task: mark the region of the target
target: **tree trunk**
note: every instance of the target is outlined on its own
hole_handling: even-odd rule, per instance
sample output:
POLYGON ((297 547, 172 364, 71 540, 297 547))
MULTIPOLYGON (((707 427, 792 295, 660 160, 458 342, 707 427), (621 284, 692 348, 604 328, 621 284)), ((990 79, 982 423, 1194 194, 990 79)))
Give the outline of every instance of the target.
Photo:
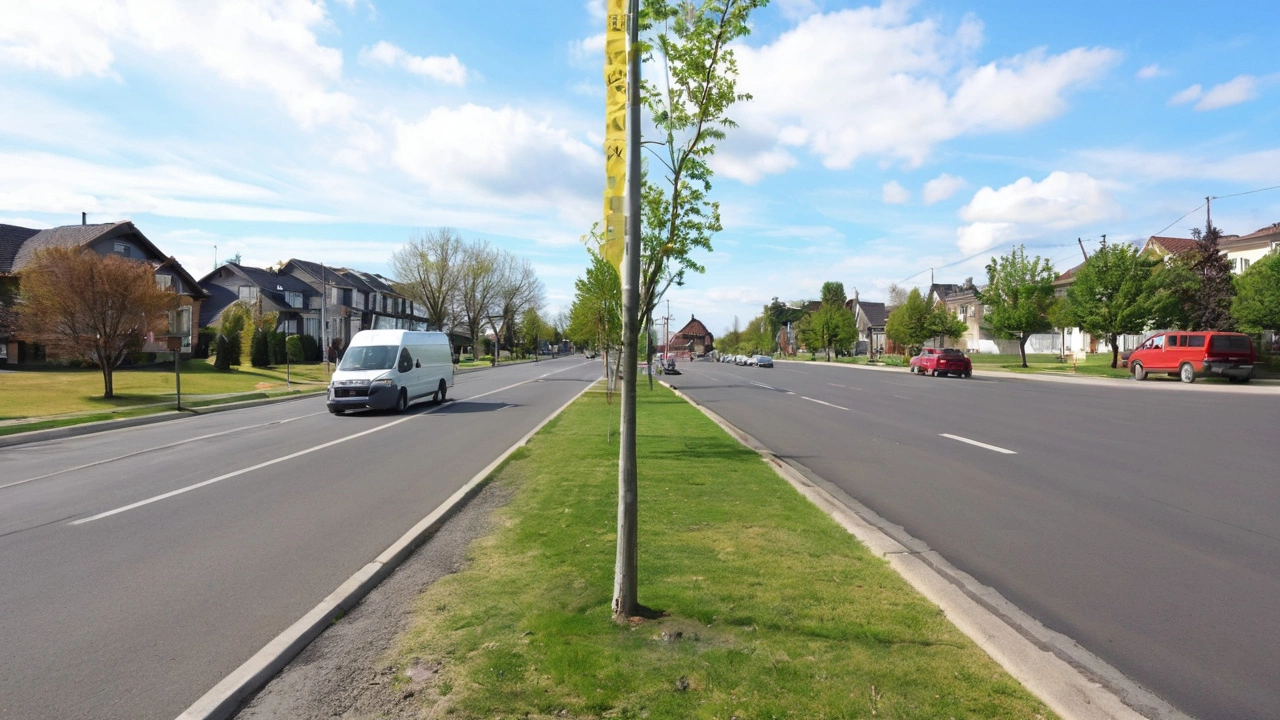
POLYGON ((104 361, 101 366, 104 383, 104 398, 114 398, 113 383, 113 376, 112 367, 104 361))
POLYGON ((1021 367, 1026 368, 1028 367, 1026 356, 1025 345, 1029 338, 1028 334, 1024 332, 1019 335, 1019 347, 1021 359, 1021 367))

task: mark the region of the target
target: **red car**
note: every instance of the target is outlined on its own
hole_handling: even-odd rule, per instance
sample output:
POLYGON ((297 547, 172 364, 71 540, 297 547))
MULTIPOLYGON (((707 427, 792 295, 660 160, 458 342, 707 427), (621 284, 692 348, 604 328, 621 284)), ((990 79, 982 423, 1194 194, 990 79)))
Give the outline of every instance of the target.
POLYGON ((1250 337, 1240 333, 1204 331, 1196 332, 1169 331, 1153 335, 1130 355, 1128 363, 1135 380, 1143 380, 1149 373, 1162 372, 1190 384, 1198 377, 1213 375, 1225 376, 1232 382, 1247 382, 1252 378, 1256 357, 1250 337))
POLYGON ((972 376, 972 366, 971 361, 961 350, 953 348, 923 348, 920 354, 912 358, 909 363, 909 371, 918 374, 930 374, 935 377, 942 375, 952 375, 964 377, 972 376))

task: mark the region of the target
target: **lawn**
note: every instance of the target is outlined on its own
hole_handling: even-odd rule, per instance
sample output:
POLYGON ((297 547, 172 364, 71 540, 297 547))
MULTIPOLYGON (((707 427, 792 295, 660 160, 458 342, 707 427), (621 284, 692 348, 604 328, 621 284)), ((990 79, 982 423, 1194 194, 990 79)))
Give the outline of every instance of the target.
POLYGON ((1046 372, 1085 375, 1100 377, 1125 378, 1130 376, 1127 368, 1119 367, 1114 369, 1110 367, 1112 357, 1109 353, 1088 354, 1084 361, 1077 364, 1069 356, 1065 362, 1060 360, 1058 354, 1027 354, 1028 368, 1022 368, 1020 355, 1014 354, 968 354, 977 371, 982 366, 992 366, 1017 372, 1046 372))
MULTIPOLYGON (((45 368, 0 374, 0 420, 7 420, 94 411, 109 413, 144 405, 174 401, 175 381, 172 366, 158 368, 116 370, 114 374, 115 398, 102 398, 103 384, 101 372, 96 369, 45 368)), ((286 367, 256 368, 246 365, 225 373, 217 371, 207 360, 190 360, 183 363, 181 380, 184 400, 196 401, 201 396, 235 393, 272 394, 285 390, 286 367)), ((328 374, 324 364, 292 365, 291 375, 293 390, 321 389, 327 382, 328 374)))
POLYGON ((386 661, 398 670, 395 682, 430 717, 487 718, 564 717, 587 718, 1045 718, 1052 714, 891 570, 775 474, 762 460, 672 393, 662 388, 638 393, 640 600, 650 611, 622 626, 609 617, 615 542, 618 404, 607 405, 602 392, 589 392, 510 459, 492 480, 513 492, 511 503, 497 514, 496 531, 471 546, 467 568, 430 586, 417 600, 414 620, 386 661))

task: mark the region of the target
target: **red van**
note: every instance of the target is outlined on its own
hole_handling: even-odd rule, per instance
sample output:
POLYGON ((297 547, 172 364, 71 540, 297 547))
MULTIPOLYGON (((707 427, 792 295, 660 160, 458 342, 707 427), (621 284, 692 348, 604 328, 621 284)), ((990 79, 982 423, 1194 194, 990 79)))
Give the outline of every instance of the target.
POLYGON ((1135 380, 1143 380, 1150 373, 1163 372, 1186 383, 1194 382, 1195 378, 1210 375, 1226 376, 1231 382, 1247 382, 1252 378, 1255 361, 1255 353, 1250 337, 1239 333, 1208 331, 1169 331, 1159 333, 1149 338, 1129 356, 1128 364, 1135 380))

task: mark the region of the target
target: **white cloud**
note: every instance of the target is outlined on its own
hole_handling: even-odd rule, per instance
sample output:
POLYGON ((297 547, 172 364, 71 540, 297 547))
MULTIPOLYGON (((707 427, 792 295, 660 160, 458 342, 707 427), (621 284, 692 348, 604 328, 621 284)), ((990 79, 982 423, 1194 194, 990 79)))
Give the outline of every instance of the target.
POLYGON ((131 62, 137 51, 155 56, 148 60, 180 65, 190 63, 230 85, 273 94, 303 127, 346 120, 356 106, 353 97, 335 89, 342 76, 342 51, 321 44, 316 33, 332 27, 322 0, 208 0, 196 3, 177 0, 102 0, 90 6, 75 0, 43 0, 39 2, 11 4, 5 10, 5 22, 0 25, 0 62, 51 72, 67 78, 83 75, 114 77, 122 57, 131 62))
POLYGON ((584 66, 594 63, 599 64, 603 63, 606 35, 602 32, 580 40, 570 42, 569 54, 572 61, 576 64, 584 66))
POLYGON ((468 71, 455 55, 443 56, 416 56, 393 44, 385 41, 380 41, 373 46, 364 48, 360 52, 360 58, 362 62, 390 67, 398 67, 408 72, 452 85, 463 86, 467 83, 468 71))
POLYGON ((1219 109, 1251 100, 1257 98, 1257 81, 1255 77, 1248 75, 1241 75, 1229 81, 1215 86, 1205 93, 1194 108, 1199 111, 1219 109))
POLYGON ((437 108, 415 123, 396 122, 393 160, 399 167, 438 196, 473 203, 517 203, 541 209, 555 208, 562 212, 582 212, 584 205, 599 210, 589 199, 598 195, 603 183, 603 160, 598 152, 564 130, 512 107, 497 109, 469 104, 454 108, 437 108))
POLYGON ((1194 84, 1175 94, 1169 101, 1169 105, 1180 105, 1195 101, 1202 96, 1203 90, 1201 84, 1194 84))
POLYGON ((926 205, 931 205, 949 198, 962 189, 968 187, 969 183, 962 178, 943 173, 937 177, 926 182, 923 188, 923 198, 926 205))
POLYGON ((1162 70, 1158 64, 1151 64, 1145 66, 1138 70, 1135 76, 1139 79, 1151 79, 1159 76, 1162 74, 1162 70))
POLYGON ((1002 242, 1029 236, 1038 230, 1059 230, 1119 218, 1121 211, 1119 205, 1101 182, 1087 174, 1055 171, 1039 183, 1026 176, 1011 184, 998 189, 983 186, 960 212, 961 218, 971 224, 960 229, 958 247, 967 254, 980 252, 1002 242))
POLYGON ((742 89, 755 97, 734 111, 742 127, 736 133, 758 138, 746 147, 768 144, 807 148, 832 169, 846 169, 863 156, 872 155, 918 167, 937 144, 963 135, 1023 128, 1052 118, 1066 110, 1066 93, 1099 77, 1120 58, 1117 52, 1102 48, 1079 48, 1053 56, 1039 49, 976 67, 970 59, 982 42, 982 24, 968 16, 951 32, 944 31, 936 19, 913 20, 909 3, 886 2, 879 7, 852 9, 811 16, 764 47, 736 46, 742 89))
POLYGON ((1191 153, 1167 153, 1135 151, 1124 148, 1104 148, 1079 153, 1080 160, 1101 174, 1138 180, 1157 182, 1187 179, 1232 182, 1272 183, 1276 176, 1275 168, 1280 166, 1280 148, 1223 156, 1219 154, 1208 156, 1191 153))
POLYGON ((882 202, 889 204, 903 204, 910 200, 911 196, 910 192, 895 180, 891 180, 882 186, 882 202))
POLYGON ((793 155, 782 149, 763 150, 750 155, 739 153, 712 156, 710 162, 715 174, 735 179, 748 185, 755 184, 767 175, 785 172, 797 163, 793 155))

